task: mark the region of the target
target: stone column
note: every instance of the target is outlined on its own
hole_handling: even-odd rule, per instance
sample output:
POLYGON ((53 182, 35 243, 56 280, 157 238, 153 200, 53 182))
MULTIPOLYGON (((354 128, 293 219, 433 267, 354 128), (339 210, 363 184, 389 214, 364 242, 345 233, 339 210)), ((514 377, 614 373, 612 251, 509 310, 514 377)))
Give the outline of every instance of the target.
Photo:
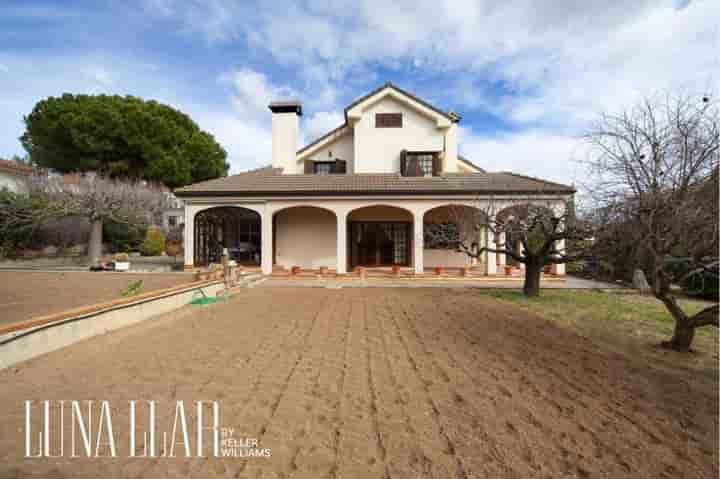
MULTIPOLYGON (((486 251, 486 275, 493 275, 497 274, 497 264, 496 253, 490 251, 486 251)), ((488 248, 496 249, 497 245, 494 234, 489 228, 485 230, 486 234, 486 243, 488 248)))
POLYGON ((191 270, 194 266, 194 210, 192 206, 186 204, 184 208, 184 235, 183 239, 184 257, 184 270, 191 270))
POLYGON ((414 232, 413 236, 414 264, 415 274, 422 274, 424 271, 424 227, 423 229, 424 221, 424 212, 413 212, 413 228, 414 232))
MULTIPOLYGON (((506 254, 504 253, 497 253, 498 257, 498 263, 500 267, 501 267, 505 266, 507 262, 506 259, 506 254)), ((506 240, 506 234, 507 233, 503 232, 499 234, 499 243, 501 244, 505 244, 506 240)), ((506 247, 504 248, 507 248, 507 244, 506 247)))
MULTIPOLYGON (((562 264, 553 264, 553 270, 554 274, 559 275, 566 275, 566 266, 563 262, 562 264)), ((565 248, 565 240, 563 239, 557 241, 556 247, 559 252, 564 252, 565 248)))
POLYGON ((263 275, 268 275, 272 274, 273 264, 273 216, 272 211, 265 211, 261 216, 261 266, 263 275))
POLYGON ((342 275, 347 273, 347 213, 343 211, 336 212, 337 224, 337 248, 336 255, 337 257, 336 274, 342 275))

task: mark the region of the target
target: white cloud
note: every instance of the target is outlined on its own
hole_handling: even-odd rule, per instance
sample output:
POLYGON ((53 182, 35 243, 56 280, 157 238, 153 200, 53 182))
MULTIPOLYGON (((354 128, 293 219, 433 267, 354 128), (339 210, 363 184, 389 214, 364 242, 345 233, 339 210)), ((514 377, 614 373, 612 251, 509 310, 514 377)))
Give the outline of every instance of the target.
MULTIPOLYGON (((245 40, 248 46, 298 74, 292 85, 304 95, 306 110, 335 111, 342 107, 337 100, 351 88, 356 93, 386 79, 375 77, 378 64, 396 72, 402 64, 418 75, 434 79, 432 91, 415 90, 423 97, 431 97, 464 113, 479 111, 496 115, 512 125, 512 133, 484 137, 469 130, 464 148, 482 165, 482 158, 502 157, 505 168, 570 181, 568 168, 552 166, 551 157, 565 165, 568 148, 578 143, 575 137, 598 112, 618 109, 635 101, 640 96, 671 89, 720 91, 720 3, 716 0, 637 0, 630 8, 625 0, 552 1, 510 0, 501 3, 488 0, 441 0, 401 1, 371 0, 327 2, 311 1, 302 8, 285 2, 263 2, 241 15, 243 3, 232 0, 213 0, 209 3, 185 2, 181 19, 185 30, 203 33, 210 42, 245 40), (526 158, 545 158, 542 163, 526 158)), ((320 114, 306 122, 327 125, 320 114)))
MULTIPOLYGON (((67 91, 129 93, 163 101, 190 113, 227 148, 234 172, 270 162, 270 114, 266 105, 272 100, 297 96, 302 102, 306 113, 301 122, 303 135, 307 141, 342 123, 341 100, 381 83, 384 70, 430 87, 405 86, 442 107, 454 108, 469 119, 477 112, 499 116, 513 127, 506 133, 481 134, 467 127, 461 149, 474 161, 491 169, 508 169, 563 181, 573 180, 567 159, 579 143, 575 136, 596 113, 631 103, 639 96, 663 89, 720 90, 720 3, 716 0, 637 0, 630 9, 625 0, 559 0, 547 3, 530 0, 414 0, 341 0, 331 3, 309 0, 300 6, 282 1, 253 4, 237 0, 140 0, 149 14, 156 15, 164 29, 176 27, 177 33, 203 38, 209 48, 221 47, 248 54, 264 72, 283 71, 284 81, 250 68, 229 69, 218 84, 188 84, 181 73, 169 70, 154 58, 121 59, 109 57, 49 55, 43 58, 20 52, 15 56, 0 52, 0 109, 15 121, 5 123, 10 134, 0 137, 0 154, 19 152, 22 114, 27 114, 38 99, 67 91), (199 101, 198 88, 227 89, 226 98, 199 101)), ((13 18, 49 16, 45 9, 12 9, 13 18)), ((240 59, 228 54, 228 66, 240 59)))
POLYGON ((4 122, 4 134, 0 136, 0 157, 24 153, 17 138, 23 133, 22 117, 30 112, 37 101, 49 96, 58 96, 64 93, 91 93, 130 94, 168 104, 190 115, 200 127, 213 134, 227 151, 232 173, 269 164, 271 156, 270 112, 267 108, 268 100, 272 95, 286 93, 283 88, 275 87, 251 70, 240 70, 237 75, 230 75, 231 95, 224 99, 225 104, 214 108, 207 104, 194 101, 193 85, 187 83, 175 72, 157 64, 125 58, 92 56, 72 57, 59 56, 39 57, 0 55, 0 64, 6 65, 13 75, 0 75, 0 88, 5 94, 0 96, 0 111, 15 122, 4 122))
POLYGON ((314 114, 303 120, 301 124, 305 139, 306 142, 312 141, 344 123, 344 115, 335 111, 329 112, 321 111, 314 114))
POLYGON ((232 100, 233 107, 240 115, 256 115, 261 112, 267 112, 269 103, 275 100, 296 99, 300 96, 293 89, 287 86, 277 85, 272 84, 265 75, 261 73, 248 68, 243 69, 223 75, 223 79, 229 79, 234 89, 232 100))
POLYGON ((582 159, 585 152, 585 146, 575 137, 543 130, 531 130, 521 133, 497 135, 490 137, 477 136, 465 129, 461 129, 461 153, 469 159, 489 171, 511 171, 565 183, 580 181, 577 160, 582 159))

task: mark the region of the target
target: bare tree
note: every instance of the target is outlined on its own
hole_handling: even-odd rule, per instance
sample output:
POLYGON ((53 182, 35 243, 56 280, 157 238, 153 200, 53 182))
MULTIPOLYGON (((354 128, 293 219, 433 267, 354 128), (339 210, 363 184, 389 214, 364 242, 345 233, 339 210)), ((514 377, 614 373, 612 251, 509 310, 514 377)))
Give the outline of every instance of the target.
POLYGON ((88 253, 90 264, 96 264, 102 252, 102 240, 103 222, 108 221, 127 223, 147 222, 163 206, 166 196, 158 186, 141 181, 108 178, 93 173, 69 174, 61 176, 40 176, 34 179, 30 193, 45 198, 55 212, 56 216, 77 216, 87 218, 91 224, 88 253))
POLYGON ((584 251, 574 251, 571 255, 563 244, 571 240, 585 240, 593 235, 589 227, 576 221, 571 202, 558 200, 552 201, 535 200, 530 203, 508 206, 492 198, 488 200, 478 200, 475 207, 457 206, 451 208, 452 223, 457 225, 456 230, 443 229, 431 230, 427 232, 433 241, 453 246, 459 251, 473 258, 479 258, 486 252, 503 254, 525 265, 525 277, 523 291, 526 296, 535 297, 539 295, 541 274, 545 266, 571 262, 583 257, 584 251), (488 231, 493 241, 482 245, 477 241, 477 232, 488 231))
POLYGON ((648 265, 646 272, 656 298, 662 302, 675 320, 675 329, 672 339, 664 344, 672 349, 687 350, 691 347, 695 328, 706 325, 718 325, 718 304, 711 306, 694 315, 687 315, 679 305, 671 287, 684 279, 667 268, 668 258, 681 252, 693 258, 697 266, 691 270, 697 273, 713 262, 706 257, 718 255, 718 163, 720 156, 720 115, 717 103, 707 96, 701 98, 685 95, 646 98, 634 107, 618 115, 605 114, 586 135, 592 152, 587 162, 593 179, 591 187, 596 204, 609 222, 632 224, 633 228, 625 228, 624 232, 631 241, 636 241, 638 254, 645 255, 642 262, 648 265))

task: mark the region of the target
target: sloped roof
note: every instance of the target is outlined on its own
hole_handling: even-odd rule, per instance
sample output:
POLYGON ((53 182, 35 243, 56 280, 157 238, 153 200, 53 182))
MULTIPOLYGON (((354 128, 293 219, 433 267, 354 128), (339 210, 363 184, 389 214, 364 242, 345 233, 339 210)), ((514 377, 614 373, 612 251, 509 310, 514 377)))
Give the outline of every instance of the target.
POLYGON ((346 120, 347 123, 347 112, 355 106, 387 88, 393 89, 399 93, 410 98, 416 102, 446 118, 454 122, 459 121, 459 115, 447 112, 429 103, 412 93, 399 87, 391 82, 386 82, 385 84, 355 100, 344 109, 346 120))
POLYGON ((35 169, 28 165, 11 160, 0 159, 0 171, 2 171, 13 174, 19 176, 30 176, 34 173, 35 169))
POLYGON ((460 117, 458 114, 444 111, 420 98, 412 93, 405 90, 390 82, 389 81, 365 95, 358 98, 351 103, 344 109, 345 121, 340 125, 334 128, 328 132, 300 148, 296 153, 299 154, 309 149, 336 133, 340 132, 348 124, 347 119, 347 112, 355 106, 387 88, 392 89, 406 96, 421 105, 448 119, 453 122, 459 121, 460 117))
POLYGON ((458 155, 457 158, 459 161, 469 166, 478 170, 478 172, 484 173, 487 171, 461 155, 458 155))
POLYGON ((449 195, 476 194, 570 194, 575 192, 574 187, 506 172, 494 173, 447 174, 435 177, 404 177, 398 174, 344 174, 324 175, 282 174, 281 169, 268 167, 198 183, 174 190, 177 197, 208 196, 235 196, 239 197, 260 196, 300 196, 317 195, 321 196, 394 194, 399 195, 430 195, 445 194, 449 195))

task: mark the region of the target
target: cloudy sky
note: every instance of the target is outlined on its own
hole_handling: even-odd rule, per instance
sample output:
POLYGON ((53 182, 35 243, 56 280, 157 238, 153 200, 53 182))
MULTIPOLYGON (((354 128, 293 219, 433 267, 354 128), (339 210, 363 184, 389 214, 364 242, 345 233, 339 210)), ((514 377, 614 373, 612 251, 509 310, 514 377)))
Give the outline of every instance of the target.
POLYGON ((578 181, 581 174, 570 159, 583 155, 578 135, 601 111, 614 111, 648 93, 677 89, 700 94, 720 91, 720 0, 502 0, 443 0, 423 1, 351 0, 255 3, 236 0, 190 0, 62 1, 0 0, 0 157, 23 153, 17 138, 23 131, 22 119, 39 99, 65 92, 130 94, 166 102, 188 113, 227 149, 233 173, 270 163, 270 115, 267 105, 271 99, 297 97, 303 102, 302 143, 342 123, 342 109, 355 98, 390 80, 444 109, 462 113, 461 153, 488 170, 509 170, 566 182, 578 181))

